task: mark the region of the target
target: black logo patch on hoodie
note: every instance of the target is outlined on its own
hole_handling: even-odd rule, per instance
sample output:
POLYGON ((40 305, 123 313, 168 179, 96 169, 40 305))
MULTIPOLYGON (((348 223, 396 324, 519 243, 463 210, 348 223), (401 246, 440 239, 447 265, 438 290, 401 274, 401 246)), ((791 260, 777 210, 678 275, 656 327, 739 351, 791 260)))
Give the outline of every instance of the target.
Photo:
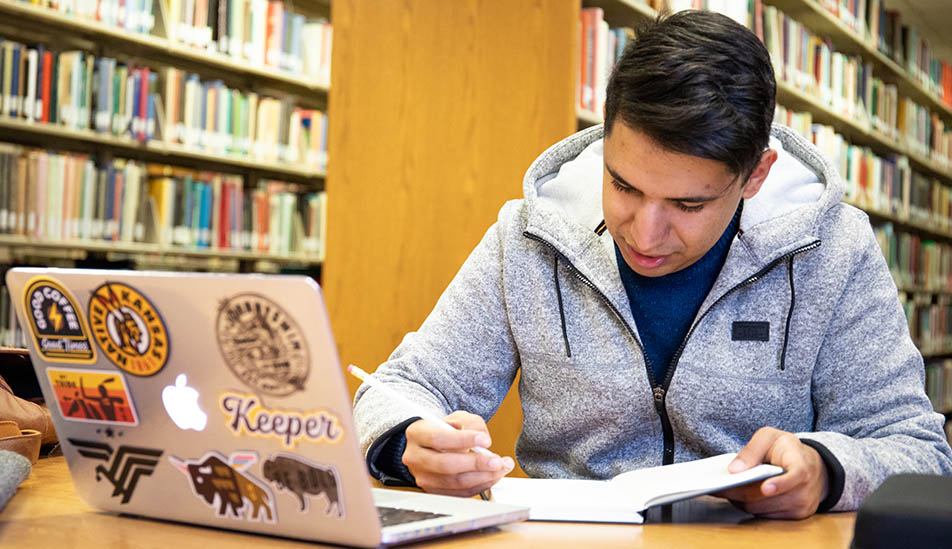
POLYGON ((763 321, 735 321, 732 325, 732 330, 731 337, 732 341, 761 341, 765 342, 769 341, 769 322, 763 321))

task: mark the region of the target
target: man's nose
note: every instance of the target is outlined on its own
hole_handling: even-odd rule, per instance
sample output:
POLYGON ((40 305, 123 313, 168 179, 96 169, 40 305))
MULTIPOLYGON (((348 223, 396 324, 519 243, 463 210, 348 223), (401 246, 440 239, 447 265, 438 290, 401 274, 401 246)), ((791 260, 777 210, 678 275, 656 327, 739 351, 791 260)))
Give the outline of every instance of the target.
POLYGON ((668 224, 667 217, 662 204, 645 203, 635 213, 633 222, 631 226, 633 243, 639 253, 650 254, 660 251, 668 230, 668 224))

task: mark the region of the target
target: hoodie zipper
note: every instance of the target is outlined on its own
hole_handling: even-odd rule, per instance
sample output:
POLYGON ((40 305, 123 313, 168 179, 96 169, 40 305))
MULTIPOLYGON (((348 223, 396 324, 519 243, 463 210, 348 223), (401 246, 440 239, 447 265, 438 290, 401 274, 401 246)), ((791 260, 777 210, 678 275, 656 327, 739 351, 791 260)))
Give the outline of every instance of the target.
POLYGON ((660 417, 663 437, 663 453, 662 466, 674 463, 674 440, 673 431, 666 408, 666 395, 681 355, 690 337, 706 315, 725 298, 741 288, 752 284, 763 277, 779 264, 796 255, 819 247, 821 242, 817 240, 781 256, 753 275, 731 288, 708 307, 691 327, 685 336, 676 352, 661 384, 658 384, 644 348, 631 327, 627 323, 619 311, 601 291, 549 242, 540 237, 526 231, 522 235, 546 246, 554 253, 562 256, 563 262, 572 272, 578 280, 593 290, 603 303, 605 303, 623 325, 641 352, 645 362, 655 408, 660 417))

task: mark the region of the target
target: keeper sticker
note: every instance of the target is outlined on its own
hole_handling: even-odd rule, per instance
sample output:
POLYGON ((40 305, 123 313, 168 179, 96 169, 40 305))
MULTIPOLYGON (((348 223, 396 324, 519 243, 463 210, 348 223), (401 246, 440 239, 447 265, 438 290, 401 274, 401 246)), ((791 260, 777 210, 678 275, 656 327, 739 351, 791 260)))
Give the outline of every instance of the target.
POLYGON ((156 308, 142 293, 128 285, 120 282, 106 282, 93 291, 88 306, 90 324, 93 336, 103 353, 117 366, 128 373, 138 376, 151 376, 160 371, 167 363, 170 353, 170 343, 167 329, 161 316, 156 308))
POLYGON ((128 388, 122 375, 118 371, 98 370, 63 370, 48 368, 46 372, 55 395, 59 410, 64 419, 72 421, 104 423, 132 426, 138 425, 138 418, 128 388))
POLYGON ((91 363, 96 362, 96 353, 90 338, 90 334, 80 309, 76 306, 77 302, 61 284, 49 277, 39 276, 32 279, 27 283, 24 295, 24 310, 28 327, 37 351, 44 359, 54 362, 91 363))

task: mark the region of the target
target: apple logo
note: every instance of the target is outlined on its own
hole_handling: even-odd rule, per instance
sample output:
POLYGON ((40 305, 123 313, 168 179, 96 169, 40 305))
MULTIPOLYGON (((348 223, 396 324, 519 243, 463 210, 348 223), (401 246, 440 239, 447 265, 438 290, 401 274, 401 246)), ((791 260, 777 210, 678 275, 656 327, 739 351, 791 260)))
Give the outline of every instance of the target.
POLYGON ((169 416, 178 427, 183 430, 192 429, 198 431, 203 431, 207 423, 207 416, 198 405, 199 394, 197 390, 187 385, 187 379, 185 374, 180 374, 176 377, 175 385, 166 386, 162 392, 162 401, 169 416))

